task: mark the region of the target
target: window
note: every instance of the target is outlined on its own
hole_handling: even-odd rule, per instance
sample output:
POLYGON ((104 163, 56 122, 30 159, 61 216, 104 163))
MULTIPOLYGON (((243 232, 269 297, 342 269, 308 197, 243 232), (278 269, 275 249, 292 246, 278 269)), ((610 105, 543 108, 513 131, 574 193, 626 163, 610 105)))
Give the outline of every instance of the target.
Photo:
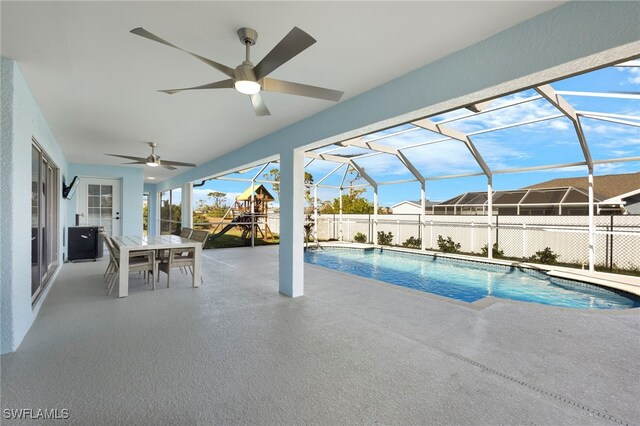
POLYGON ((34 140, 32 144, 32 183, 31 206, 32 218, 31 249, 32 269, 31 287, 32 301, 34 303, 50 279, 58 265, 58 243, 59 239, 58 232, 59 221, 58 212, 58 204, 60 196, 60 185, 58 181, 58 169, 34 140))
POLYGON ((181 188, 166 191, 161 193, 160 206, 160 235, 166 235, 171 234, 176 235, 180 235, 181 229, 181 188))

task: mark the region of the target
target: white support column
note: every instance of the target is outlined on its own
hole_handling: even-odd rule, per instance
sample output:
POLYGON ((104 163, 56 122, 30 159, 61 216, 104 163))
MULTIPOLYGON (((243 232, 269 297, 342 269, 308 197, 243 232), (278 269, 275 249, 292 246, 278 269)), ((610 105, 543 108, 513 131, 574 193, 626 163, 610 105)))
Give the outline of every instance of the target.
POLYGON ((314 185, 313 190, 313 195, 314 199, 313 203, 314 211, 314 241, 317 245, 318 239, 318 206, 317 189, 317 185, 314 185))
POLYGON ((251 247, 255 247, 255 182, 252 178, 251 185, 251 194, 250 203, 251 223, 251 247))
POLYGON ((339 190, 339 240, 344 242, 343 221, 343 199, 342 201, 343 194, 343 190, 342 185, 339 190))
POLYGON ((304 152, 300 150, 286 150, 280 154, 280 235, 279 258, 279 292, 292 298, 302 296, 304 292, 304 191, 304 152))
POLYGON ((420 223, 421 231, 421 250, 425 250, 426 242, 425 230, 426 230, 425 226, 426 216, 426 183, 424 180, 421 184, 421 212, 420 219, 421 225, 420 223))
POLYGON ((490 175, 488 178, 488 188, 487 193, 488 197, 487 204, 487 219, 488 223, 487 234, 487 240, 488 258, 491 259, 493 258, 493 229, 492 218, 493 214, 492 195, 493 194, 492 187, 492 178, 490 175))
POLYGON ((590 168, 588 176, 588 195, 589 207, 588 220, 589 234, 588 238, 589 250, 589 271, 594 273, 595 257, 595 235, 594 212, 594 187, 593 170, 590 168))
POLYGON ((182 228, 193 228, 193 183, 187 183, 182 186, 181 193, 181 203, 182 207, 181 216, 181 224, 182 228))
POLYGON ((378 187, 376 184, 373 189, 374 189, 374 201, 373 226, 373 230, 372 241, 374 244, 377 243, 378 221, 378 187))

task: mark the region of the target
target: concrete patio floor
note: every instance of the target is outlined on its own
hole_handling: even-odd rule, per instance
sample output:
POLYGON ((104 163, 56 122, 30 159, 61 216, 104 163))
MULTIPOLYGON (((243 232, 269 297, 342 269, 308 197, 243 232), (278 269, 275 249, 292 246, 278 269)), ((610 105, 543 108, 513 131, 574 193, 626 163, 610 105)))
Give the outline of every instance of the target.
POLYGON ((308 265, 305 270, 305 297, 290 299, 277 293, 278 246, 204 251, 204 284, 198 290, 190 287, 190 277, 174 272, 172 286, 167 290, 165 274, 155 292, 133 273, 129 298, 106 297, 102 276, 107 261, 64 265, 35 323, 16 353, 1 356, 1 408, 68 409, 71 424, 477 424, 640 424, 640 310, 615 311, 585 311, 497 300, 483 308, 308 265))

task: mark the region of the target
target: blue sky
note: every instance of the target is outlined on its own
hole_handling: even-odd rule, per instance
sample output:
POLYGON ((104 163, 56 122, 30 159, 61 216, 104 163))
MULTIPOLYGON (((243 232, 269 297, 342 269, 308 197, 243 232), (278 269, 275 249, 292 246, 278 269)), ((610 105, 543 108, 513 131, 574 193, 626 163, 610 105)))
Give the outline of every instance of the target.
MULTIPOLYGON (((468 134, 490 168, 495 170, 584 161, 583 155, 572 124, 566 117, 486 133, 472 134, 486 129, 553 115, 560 112, 542 98, 515 106, 450 122, 447 126, 468 134)), ((634 92, 634 99, 623 99, 562 95, 578 112, 583 111, 619 114, 622 120, 640 122, 640 67, 610 67, 551 83, 556 91, 601 92, 634 92)), ((402 151, 426 178, 481 171, 463 143, 449 140, 402 151)), ((640 128, 632 126, 583 117, 581 122, 594 160, 640 156, 640 128)), ((586 166, 571 168, 533 172, 494 175, 493 190, 515 189, 559 177, 586 176, 586 166)), ((427 199, 441 201, 468 191, 486 191, 488 182, 484 176, 427 181, 427 199)), ((383 154, 355 160, 377 181, 384 182, 409 179, 413 177, 394 156, 383 154)), ((380 186, 379 197, 381 206, 391 206, 403 200, 417 200, 420 196, 420 185, 416 182, 380 186)), ((194 189, 194 203, 201 199, 207 200, 207 193, 215 190, 228 194, 228 204, 248 187, 249 183, 215 180, 206 182, 204 187, 194 189)), ((442 136, 420 128, 376 142, 400 149, 417 143, 439 140, 442 136)), ((595 175, 626 173, 640 171, 640 161, 596 166, 595 175)), ((336 163, 316 159, 307 169, 317 181, 336 167, 336 163)), ((538 95, 534 90, 527 90, 495 100, 489 108, 505 103, 521 100, 538 95)), ((431 117, 436 122, 470 114, 468 110, 462 109, 431 117)), ((404 125, 366 136, 365 140, 410 129, 412 125, 404 125)), ((337 189, 319 188, 318 195, 321 200, 331 200, 339 195, 337 189)), ((370 152, 360 148, 350 147, 332 152, 350 156, 370 152)), ((343 168, 323 182, 330 185, 337 185, 343 177, 343 168)), ((231 176, 249 178, 259 172, 259 167, 231 176)), ((315 151, 320 152, 331 151, 336 146, 328 146, 315 151)), ((373 195, 370 188, 364 196, 371 199, 373 195)), ((272 164, 267 167, 267 171, 278 165, 272 164)))

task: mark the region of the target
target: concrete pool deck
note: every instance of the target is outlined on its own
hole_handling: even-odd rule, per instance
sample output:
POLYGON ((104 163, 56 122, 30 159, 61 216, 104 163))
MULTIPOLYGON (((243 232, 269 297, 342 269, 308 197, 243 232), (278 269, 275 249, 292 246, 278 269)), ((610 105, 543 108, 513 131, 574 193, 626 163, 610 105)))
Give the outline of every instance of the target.
POLYGON ((640 424, 640 309, 617 311, 584 311, 495 299, 484 308, 305 264, 305 297, 290 299, 277 293, 278 246, 263 247, 204 251, 203 273, 205 282, 199 290, 190 287, 190 276, 174 273, 171 289, 165 288, 165 274, 155 292, 133 273, 129 298, 106 297, 102 276, 107 261, 64 265, 31 330, 16 353, 1 356, 1 408, 69 408, 69 424, 372 424, 640 424))

